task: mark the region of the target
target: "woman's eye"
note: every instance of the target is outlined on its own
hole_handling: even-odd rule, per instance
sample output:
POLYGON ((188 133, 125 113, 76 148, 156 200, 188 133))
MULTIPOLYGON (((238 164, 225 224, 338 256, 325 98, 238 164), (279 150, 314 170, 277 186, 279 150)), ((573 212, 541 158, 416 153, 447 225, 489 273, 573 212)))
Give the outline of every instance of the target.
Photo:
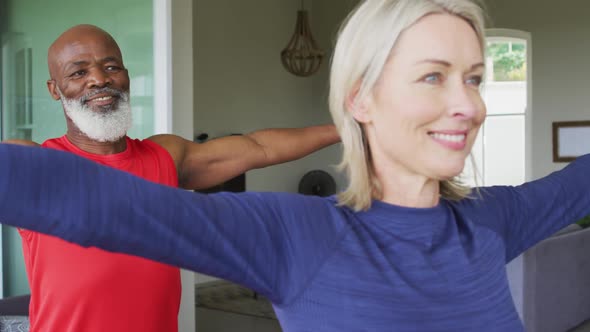
POLYGON ((470 77, 466 80, 466 84, 471 85, 477 87, 479 87, 483 81, 482 76, 476 75, 470 77))
POLYGON ((441 82, 442 80, 442 75, 439 73, 433 73, 426 75, 423 79, 424 82, 431 84, 436 84, 441 82))

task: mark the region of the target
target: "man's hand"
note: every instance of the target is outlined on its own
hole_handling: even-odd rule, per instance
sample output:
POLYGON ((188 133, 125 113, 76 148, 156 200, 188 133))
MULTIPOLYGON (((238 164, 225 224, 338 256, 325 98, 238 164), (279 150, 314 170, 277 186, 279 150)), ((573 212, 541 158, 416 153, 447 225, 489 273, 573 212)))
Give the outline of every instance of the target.
POLYGON ((1 143, 14 144, 28 146, 40 147, 41 146, 37 143, 32 141, 27 140, 15 139, 9 139, 1 142, 1 143))

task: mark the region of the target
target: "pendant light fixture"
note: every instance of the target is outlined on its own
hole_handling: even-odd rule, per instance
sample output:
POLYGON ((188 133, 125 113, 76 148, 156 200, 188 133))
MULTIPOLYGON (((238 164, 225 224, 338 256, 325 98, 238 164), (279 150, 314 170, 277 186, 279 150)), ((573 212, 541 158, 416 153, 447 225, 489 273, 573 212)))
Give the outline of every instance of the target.
POLYGON ((322 62, 325 53, 319 48, 311 33, 308 13, 304 8, 303 0, 301 0, 301 8, 297 13, 297 17, 295 31, 288 45, 282 50, 281 55, 282 63, 286 70, 297 76, 304 77, 310 76, 318 70, 322 62))

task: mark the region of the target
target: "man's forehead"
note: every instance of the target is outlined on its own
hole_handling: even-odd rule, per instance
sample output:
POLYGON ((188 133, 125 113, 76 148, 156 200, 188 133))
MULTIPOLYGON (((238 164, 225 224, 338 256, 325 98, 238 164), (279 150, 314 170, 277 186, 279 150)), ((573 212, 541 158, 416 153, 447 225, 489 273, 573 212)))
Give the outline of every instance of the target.
POLYGON ((119 47, 114 39, 105 31, 95 26, 82 24, 71 28, 60 35, 51 45, 48 50, 48 66, 52 79, 59 69, 68 64, 81 64, 86 61, 89 62, 97 61, 97 59, 115 59, 122 65, 122 56, 119 47))
POLYGON ((108 62, 113 61, 118 62, 122 62, 121 54, 118 47, 104 43, 102 44, 92 44, 76 42, 65 45, 58 51, 55 58, 56 62, 62 65, 81 65, 92 62, 108 62))

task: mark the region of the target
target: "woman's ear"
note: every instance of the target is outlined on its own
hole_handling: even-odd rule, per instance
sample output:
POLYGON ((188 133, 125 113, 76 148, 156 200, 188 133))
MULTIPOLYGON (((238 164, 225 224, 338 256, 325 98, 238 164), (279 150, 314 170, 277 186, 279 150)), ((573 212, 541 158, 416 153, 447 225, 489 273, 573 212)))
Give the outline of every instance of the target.
POLYGON ((366 123, 370 122, 370 109, 371 97, 370 92, 368 95, 362 96, 359 95, 360 87, 360 83, 355 85, 355 86, 346 97, 346 108, 351 114, 356 121, 360 123, 366 123))

